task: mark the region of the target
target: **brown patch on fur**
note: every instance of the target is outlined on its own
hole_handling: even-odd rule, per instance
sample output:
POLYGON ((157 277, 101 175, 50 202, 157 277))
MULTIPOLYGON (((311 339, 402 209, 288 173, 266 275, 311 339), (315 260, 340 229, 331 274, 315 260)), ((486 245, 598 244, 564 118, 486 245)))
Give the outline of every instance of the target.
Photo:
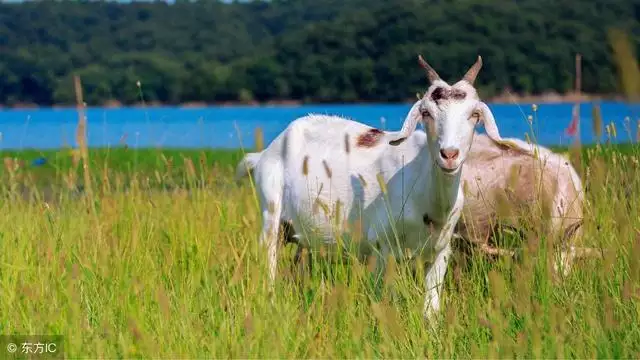
POLYGON ((308 155, 304 157, 302 167, 302 171, 303 175, 307 176, 308 174, 308 163, 309 157, 308 155))
POLYGON ((452 97, 456 100, 464 100, 466 97, 466 93, 463 91, 456 89, 452 89, 451 94, 452 97))
POLYGON ((442 100, 447 100, 451 99, 458 100, 464 100, 466 97, 466 93, 461 90, 453 88, 447 89, 443 87, 436 87, 431 94, 431 99, 437 103, 442 100))
POLYGON ((440 100, 446 99, 448 97, 446 89, 442 87, 438 87, 434 89, 431 94, 431 98, 432 100, 437 102, 440 100))
POLYGON ((383 134, 383 131, 375 128, 371 128, 366 132, 358 136, 357 141, 357 147, 372 147, 376 145, 379 141, 383 134))

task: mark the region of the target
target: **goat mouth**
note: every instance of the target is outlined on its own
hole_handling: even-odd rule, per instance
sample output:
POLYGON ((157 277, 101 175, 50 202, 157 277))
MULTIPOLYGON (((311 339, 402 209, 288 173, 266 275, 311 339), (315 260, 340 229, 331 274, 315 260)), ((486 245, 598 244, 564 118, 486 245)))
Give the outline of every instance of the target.
POLYGON ((455 175, 459 169, 460 168, 459 166, 457 167, 451 168, 440 166, 440 169, 447 175, 455 175))

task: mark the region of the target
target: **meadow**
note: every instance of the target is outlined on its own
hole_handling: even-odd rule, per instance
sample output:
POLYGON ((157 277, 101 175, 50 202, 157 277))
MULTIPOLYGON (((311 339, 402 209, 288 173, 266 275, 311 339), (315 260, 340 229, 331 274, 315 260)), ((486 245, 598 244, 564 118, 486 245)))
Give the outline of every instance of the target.
MULTIPOLYGON (((233 180, 234 169, 244 151, 211 147, 238 146, 231 119, 239 119, 243 136, 259 124, 269 140, 297 115, 310 111, 308 107, 250 110, 224 109, 128 109, 87 109, 88 120, 71 109, 29 109, 0 111, 0 334, 63 335, 64 358, 640 358, 640 126, 621 114, 640 99, 640 73, 632 44, 618 32, 608 34, 618 72, 617 84, 601 61, 607 51, 600 36, 562 37, 535 31, 545 36, 539 41, 527 36, 503 37, 483 36, 479 48, 499 61, 516 40, 540 45, 528 56, 506 56, 524 64, 519 71, 506 74, 508 64, 490 67, 485 92, 514 84, 536 93, 560 81, 563 92, 572 88, 569 53, 578 50, 587 53, 585 88, 598 84, 608 91, 621 87, 628 103, 602 103, 608 125, 606 138, 601 137, 602 115, 593 115, 594 126, 577 129, 588 147, 553 147, 555 151, 566 153, 583 178, 586 195, 583 245, 602 250, 602 256, 579 261, 565 280, 553 276, 550 243, 542 230, 545 217, 528 216, 524 240, 505 230, 495 236, 522 250, 518 258, 489 259, 480 253, 456 251, 447 273, 439 318, 427 324, 422 317, 424 270, 390 262, 382 278, 374 278, 369 263, 316 253, 310 266, 293 266, 293 247, 282 248, 274 294, 269 294, 265 253, 256 242, 261 221, 251 179, 233 180), (78 128, 77 148, 63 148, 67 136, 78 128), (185 144, 202 150, 170 149, 185 144), (40 146, 62 150, 24 150, 40 146), (101 144, 111 148, 86 148, 101 144), (546 39, 563 40, 555 45, 546 39)), ((443 45, 443 58, 456 70, 461 46, 449 47, 446 36, 481 32, 444 30, 445 36, 432 31, 434 22, 422 16, 408 17, 410 31, 398 31, 393 21, 369 21, 358 5, 326 27, 292 25, 303 19, 294 7, 284 4, 292 19, 273 16, 280 29, 300 28, 304 32, 279 42, 285 47, 268 56, 240 59, 220 68, 201 47, 202 37, 190 36, 195 50, 184 52, 185 41, 172 41, 168 51, 127 56, 110 40, 133 39, 148 41, 145 36, 109 36, 104 39, 71 30, 97 49, 100 59, 87 58, 78 70, 89 90, 86 99, 91 104, 104 103, 107 93, 131 103, 161 100, 171 94, 171 104, 197 95, 209 99, 232 96, 244 100, 263 97, 285 97, 294 84, 307 100, 401 99, 422 85, 423 73, 408 72, 400 59, 423 28, 443 45), (310 39, 332 37, 355 44, 365 38, 363 31, 387 42, 400 48, 375 49, 385 55, 374 61, 393 75, 393 87, 387 79, 362 80, 362 74, 374 73, 366 46, 355 45, 364 64, 327 60, 331 67, 313 66, 319 53, 331 60, 333 50, 304 50, 310 39), (185 62, 157 54, 188 54, 207 59, 193 63, 189 74, 171 70, 185 62), (276 60, 280 53, 295 61, 288 79, 276 60), (359 86, 350 90, 342 85, 346 74, 359 86), (137 76, 128 70, 140 62, 137 76), (303 81, 311 68, 314 81, 303 81)), ((6 56, 8 80, 39 77, 32 89, 8 82, 1 102, 74 103, 85 111, 81 82, 66 66, 67 49, 48 54, 16 45, 33 37, 12 35, 16 51, 6 56), (53 72, 64 75, 65 81, 49 79, 53 72)), ((522 137, 532 124, 543 130, 536 139, 546 145, 557 142, 570 120, 571 104, 545 107, 527 123, 528 109, 510 105, 494 107, 502 135, 522 137)), ((636 20, 618 16, 616 7, 565 5, 585 16, 583 29, 608 29, 610 24, 635 26, 636 20)), ((339 106, 336 111, 378 125, 381 114, 389 128, 396 128, 406 112, 404 105, 361 109, 339 106)), ((225 45, 212 42, 215 53, 256 54, 250 41, 238 40, 225 45)), ((32 31, 44 16, 29 16, 26 22, 17 15, 6 19, 32 31)), ((538 13, 525 9, 523 16, 504 15, 516 25, 539 26, 540 21, 521 21, 538 13)), ((75 25, 75 21, 42 21, 47 37, 56 33, 50 23, 75 25)), ((547 10, 546 21, 566 25, 568 20, 547 16, 567 13, 547 10)), ((155 22, 166 28, 165 10, 155 10, 155 22)), ((214 34, 211 39, 225 43, 239 33, 236 25, 232 37, 214 34)), ((10 358, 4 338, 0 338, 0 359, 10 358)), ((381 2, 376 11, 392 18, 394 13, 381 2)), ((409 2, 431 17, 442 14, 409 2)), ((199 31, 203 28, 189 16, 181 16, 199 31)), ((450 11, 452 23, 465 12, 450 11)), ((246 147, 261 147, 261 141, 247 142, 246 147)), ((90 53, 82 46, 71 52, 90 53)), ((82 30, 103 28, 85 25, 82 30)), ((251 30, 258 26, 251 16, 251 30)))
MULTIPOLYGON (((542 234, 539 246, 520 245, 527 250, 522 258, 491 261, 479 254, 457 254, 447 273, 443 309, 437 323, 427 324, 422 317, 423 288, 420 274, 415 279, 405 265, 390 266, 382 279, 373 279, 368 264, 355 261, 324 261, 322 254, 313 258, 313 268, 302 272, 292 265, 293 248, 282 249, 274 298, 268 297, 266 259, 256 240, 261 220, 249 178, 235 183, 232 173, 242 150, 92 149, 85 154, 73 149, 5 151, 0 180, 0 334, 63 334, 66 358, 379 358, 639 358, 640 354, 640 203, 640 148, 635 144, 617 145, 605 143, 577 150, 553 148, 571 154, 587 186, 588 207, 585 216, 585 244, 608 250, 602 258, 583 260, 564 281, 555 281, 551 274, 550 251, 542 234)), ((533 219, 533 228, 544 220, 533 219)))

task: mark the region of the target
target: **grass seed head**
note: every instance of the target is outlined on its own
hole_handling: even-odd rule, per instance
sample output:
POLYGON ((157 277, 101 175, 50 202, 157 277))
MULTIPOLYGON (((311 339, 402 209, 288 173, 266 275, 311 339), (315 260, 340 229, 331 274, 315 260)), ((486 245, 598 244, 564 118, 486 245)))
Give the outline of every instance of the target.
POLYGON ((264 147, 264 136, 263 131, 261 127, 257 127, 254 132, 254 137, 255 149, 258 153, 259 152, 263 151, 264 147))
POLYGON ((308 172, 309 172, 308 166, 309 156, 307 155, 306 154, 303 160, 302 169, 302 173, 304 176, 308 176, 308 172))
POLYGON ((347 133, 345 133, 344 142, 345 153, 350 154, 350 143, 349 134, 347 133))
POLYGON ((332 171, 328 164, 326 160, 322 160, 324 161, 322 162, 325 170, 325 172, 328 178, 331 179, 332 177, 332 171))
POLYGON ((382 174, 383 173, 378 173, 376 176, 378 183, 383 194, 387 194, 387 188, 386 183, 382 174))

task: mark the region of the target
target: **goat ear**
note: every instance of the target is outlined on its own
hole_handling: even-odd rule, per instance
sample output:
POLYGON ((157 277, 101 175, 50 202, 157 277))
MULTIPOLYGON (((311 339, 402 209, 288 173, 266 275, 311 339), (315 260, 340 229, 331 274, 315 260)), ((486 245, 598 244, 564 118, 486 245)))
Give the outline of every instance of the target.
POLYGON ((484 125, 487 136, 495 143, 504 149, 514 149, 528 153, 533 153, 528 150, 522 147, 510 140, 502 138, 496 125, 494 117, 488 106, 484 102, 479 102, 478 109, 482 115, 482 121, 484 125))
POLYGON ((397 146, 403 142, 412 134, 421 118, 420 109, 420 105, 422 100, 418 100, 418 101, 414 103, 406 117, 402 127, 400 131, 396 133, 392 133, 390 136, 389 144, 393 146, 397 146))
POLYGON ((478 109, 481 113, 482 121, 484 125, 486 133, 490 139, 499 144, 503 144, 503 139, 502 139, 496 124, 495 119, 491 111, 487 105, 483 102, 478 102, 478 109))

